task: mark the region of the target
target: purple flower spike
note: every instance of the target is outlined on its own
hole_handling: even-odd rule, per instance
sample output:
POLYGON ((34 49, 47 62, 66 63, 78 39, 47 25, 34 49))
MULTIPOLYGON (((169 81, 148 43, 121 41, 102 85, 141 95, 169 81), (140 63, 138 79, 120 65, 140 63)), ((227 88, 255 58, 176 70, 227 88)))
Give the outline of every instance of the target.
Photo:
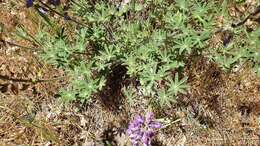
POLYGON ((34 0, 26 0, 26 7, 28 8, 33 6, 33 4, 34 0))
POLYGON ((134 118, 134 122, 133 120, 129 125, 127 132, 131 141, 133 145, 134 146, 138 146, 139 141, 140 142, 144 145, 142 146, 150 146, 151 144, 152 137, 155 136, 156 130, 160 128, 161 128, 161 123, 155 120, 154 115, 152 112, 148 112, 145 117, 145 121, 143 117, 139 115, 134 118))

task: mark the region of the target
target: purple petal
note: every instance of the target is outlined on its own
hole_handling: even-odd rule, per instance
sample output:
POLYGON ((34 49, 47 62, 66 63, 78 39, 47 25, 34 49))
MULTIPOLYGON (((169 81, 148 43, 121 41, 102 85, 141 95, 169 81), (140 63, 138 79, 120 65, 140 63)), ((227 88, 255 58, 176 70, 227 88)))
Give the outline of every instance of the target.
POLYGON ((129 138, 132 140, 136 140, 137 141, 141 139, 142 138, 142 134, 131 134, 130 136, 129 134, 129 138))
POLYGON ((129 133, 133 133, 137 131, 141 131, 141 125, 139 124, 134 123, 130 123, 130 124, 127 131, 129 133))
POLYGON ((140 115, 137 115, 134 120, 134 123, 138 125, 145 123, 144 122, 143 116, 142 118, 140 115))
POLYGON ((128 128, 129 130, 133 130, 141 128, 140 127, 140 126, 133 123, 131 123, 128 128))
POLYGON ((160 122, 156 121, 153 121, 148 124, 148 128, 154 129, 158 129, 162 127, 162 124, 160 122))
POLYGON ((144 132, 143 136, 141 140, 141 142, 144 144, 142 145, 149 146, 151 144, 151 140, 154 135, 154 132, 152 131, 147 131, 145 132, 144 132))
POLYGON ((148 112, 146 115, 146 123, 149 123, 153 121, 154 119, 154 114, 152 112, 148 112))
POLYGON ((129 135, 132 134, 143 134, 141 132, 141 128, 130 128, 132 129, 128 129, 127 132, 129 135))
POLYGON ((136 141, 137 142, 132 142, 133 146, 138 146, 138 142, 136 141))

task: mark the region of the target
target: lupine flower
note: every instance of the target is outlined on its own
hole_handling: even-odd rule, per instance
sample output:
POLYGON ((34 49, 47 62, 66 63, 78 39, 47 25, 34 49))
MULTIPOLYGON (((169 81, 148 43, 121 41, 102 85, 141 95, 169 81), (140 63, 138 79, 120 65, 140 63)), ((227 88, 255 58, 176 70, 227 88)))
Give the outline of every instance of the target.
POLYGON ((152 137, 155 136, 156 129, 162 128, 161 127, 161 123, 155 120, 154 115, 152 112, 148 112, 145 117, 145 118, 139 115, 135 117, 135 119, 129 125, 127 132, 130 138, 133 145, 134 146, 138 146, 138 144, 140 141, 143 145, 144 146, 150 146, 151 144, 152 137))
POLYGON ((60 0, 48 0, 48 3, 56 6, 59 5, 60 5, 60 0))
POLYGON ((34 0, 26 0, 26 7, 28 8, 33 6, 33 4, 34 0))

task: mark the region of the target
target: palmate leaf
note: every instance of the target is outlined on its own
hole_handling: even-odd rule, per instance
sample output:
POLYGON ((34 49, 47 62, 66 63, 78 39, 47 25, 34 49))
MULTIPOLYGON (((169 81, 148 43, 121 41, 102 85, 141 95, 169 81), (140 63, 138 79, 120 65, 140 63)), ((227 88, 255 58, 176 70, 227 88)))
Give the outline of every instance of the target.
POLYGON ((59 92, 59 95, 62 97, 61 100, 63 102, 66 104, 67 104, 71 102, 76 100, 77 99, 75 94, 77 93, 73 92, 75 91, 69 90, 70 91, 63 89, 59 92))
POLYGON ((225 55, 223 56, 218 55, 213 58, 215 62, 216 62, 221 66, 223 70, 231 69, 231 68, 237 60, 238 58, 231 56, 227 56, 225 55))
POLYGON ((106 80, 104 76, 100 77, 97 83, 98 90, 101 90, 106 84, 106 80))
POLYGON ((71 52, 72 53, 69 47, 64 40, 61 39, 57 39, 59 40, 55 40, 52 44, 52 42, 45 43, 44 45, 45 49, 41 55, 40 57, 48 63, 52 64, 58 67, 63 67, 67 66, 70 60, 69 61, 71 52))
POLYGON ((154 96, 157 91, 157 89, 158 81, 162 80, 167 74, 168 73, 164 70, 160 69, 158 71, 158 64, 155 62, 151 61, 147 64, 143 64, 143 69, 140 73, 139 78, 140 83, 142 87, 142 91, 145 96, 154 96))
POLYGON ((95 5, 95 9, 94 13, 90 13, 90 14, 86 16, 88 21, 91 22, 105 23, 105 22, 109 21, 111 17, 116 11, 117 10, 113 7, 109 7, 107 4, 103 3, 98 3, 95 5))
POLYGON ((194 19, 196 19, 200 22, 204 24, 206 24, 206 22, 207 24, 206 19, 210 17, 207 15, 207 14, 210 9, 210 6, 206 3, 199 2, 196 0, 195 4, 192 9, 193 9, 192 11, 192 15, 194 19))
POLYGON ((149 64, 148 64, 144 67, 144 71, 143 69, 141 76, 140 74, 140 81, 141 85, 145 85, 152 84, 152 88, 153 86, 156 82, 157 81, 162 80, 165 75, 166 77, 167 73, 162 70, 157 71, 158 65, 157 63, 153 62, 149 64))
POLYGON ((98 85, 99 81, 98 79, 94 80, 90 79, 88 80, 78 79, 74 79, 72 82, 72 84, 74 88, 73 90, 77 93, 78 93, 77 97, 82 101, 80 102, 84 102, 86 100, 90 99, 91 96, 98 91, 99 86, 98 85))
POLYGON ((156 53, 156 48, 158 48, 154 46, 149 44, 144 44, 146 45, 142 45, 138 48, 139 49, 135 51, 136 57, 142 61, 147 61, 147 58, 151 58, 149 57, 154 54, 155 51, 156 53))
POLYGON ((93 69, 99 71, 97 72, 103 71, 108 68, 111 64, 112 63, 107 63, 103 61, 96 61, 95 63, 95 67, 94 65, 93 69))
POLYGON ((171 57, 172 59, 173 55, 165 50, 163 51, 159 51, 162 53, 159 54, 159 58, 162 63, 170 63, 171 61, 171 57))
POLYGON ((185 24, 185 22, 187 19, 187 18, 184 14, 179 11, 178 11, 175 13, 174 13, 171 11, 170 11, 165 14, 163 19, 166 23, 166 27, 172 30, 179 29, 180 29, 184 28, 185 24))
POLYGON ((177 68, 185 66, 184 65, 184 63, 183 62, 173 61, 171 62, 169 62, 165 64, 160 67, 160 72, 165 72, 165 73, 169 71, 177 68))
POLYGON ((106 46, 103 48, 105 49, 99 52, 100 53, 99 57, 96 58, 102 61, 108 62, 112 60, 112 59, 116 57, 117 52, 118 52, 114 46, 110 45, 111 46, 106 46))
POLYGON ((176 6, 180 8, 181 10, 188 11, 189 7, 189 1, 185 0, 176 0, 176 6))
POLYGON ((123 65, 126 65, 127 67, 127 74, 131 76, 132 77, 136 76, 140 70, 139 71, 140 67, 138 67, 137 57, 133 54, 129 55, 126 55, 125 58, 122 59, 123 65))
POLYGON ((84 61, 80 62, 78 66, 77 65, 71 73, 73 76, 78 77, 82 76, 83 77, 87 79, 90 79, 92 76, 92 72, 93 62, 87 62, 84 61))
POLYGON ((76 43, 73 49, 75 52, 84 52, 86 48, 87 39, 86 38, 87 34, 87 30, 85 29, 81 29, 78 33, 76 40, 76 43))
POLYGON ((182 38, 178 39, 175 41, 176 45, 172 48, 177 49, 179 50, 179 54, 186 53, 186 51, 189 55, 191 52, 191 50, 194 45, 194 39, 193 41, 192 37, 185 37, 187 38, 182 38))
POLYGON ((167 84, 168 88, 169 87, 168 91, 172 93, 173 93, 173 95, 177 96, 178 92, 179 93, 185 94, 186 93, 186 89, 189 87, 186 83, 186 82, 188 78, 186 77, 185 77, 180 80, 179 79, 178 73, 176 73, 175 76, 174 81, 173 79, 168 77, 168 81, 169 81, 167 84))
POLYGON ((159 101, 159 102, 163 107, 164 105, 171 106, 169 105, 173 102, 176 102, 176 96, 175 96, 171 94, 167 90, 163 89, 162 89, 158 91, 158 96, 157 94, 159 101))
POLYGON ((153 44, 153 45, 158 47, 162 45, 166 39, 166 32, 162 30, 155 30, 152 34, 152 38, 151 42, 152 40, 151 44, 153 44))

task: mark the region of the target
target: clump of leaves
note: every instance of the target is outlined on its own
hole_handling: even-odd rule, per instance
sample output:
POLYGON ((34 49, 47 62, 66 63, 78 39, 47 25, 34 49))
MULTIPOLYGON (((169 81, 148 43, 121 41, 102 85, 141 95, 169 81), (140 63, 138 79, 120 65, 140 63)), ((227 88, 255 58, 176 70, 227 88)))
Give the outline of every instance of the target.
POLYGON ((187 77, 181 72, 185 64, 187 58, 192 54, 199 54, 206 45, 206 40, 213 32, 212 14, 214 2, 193 0, 189 1, 183 0, 178 0, 173 3, 166 1, 157 0, 141 2, 133 1, 123 6, 110 2, 96 1, 94 3, 87 1, 72 1, 71 4, 70 14, 74 14, 75 18, 79 18, 82 23, 76 23, 76 33, 61 35, 56 36, 50 33, 45 35, 40 34, 38 38, 44 48, 40 56, 48 62, 67 71, 72 76, 70 86, 65 89, 61 92, 62 97, 67 103, 78 99, 82 102, 89 101, 106 83, 106 78, 111 71, 111 67, 115 64, 121 64, 126 66, 128 76, 137 80, 141 84, 138 88, 142 96, 147 96, 163 105, 173 103, 179 94, 185 94, 188 87, 187 82, 187 77), (180 79, 179 74, 184 77, 180 79))

